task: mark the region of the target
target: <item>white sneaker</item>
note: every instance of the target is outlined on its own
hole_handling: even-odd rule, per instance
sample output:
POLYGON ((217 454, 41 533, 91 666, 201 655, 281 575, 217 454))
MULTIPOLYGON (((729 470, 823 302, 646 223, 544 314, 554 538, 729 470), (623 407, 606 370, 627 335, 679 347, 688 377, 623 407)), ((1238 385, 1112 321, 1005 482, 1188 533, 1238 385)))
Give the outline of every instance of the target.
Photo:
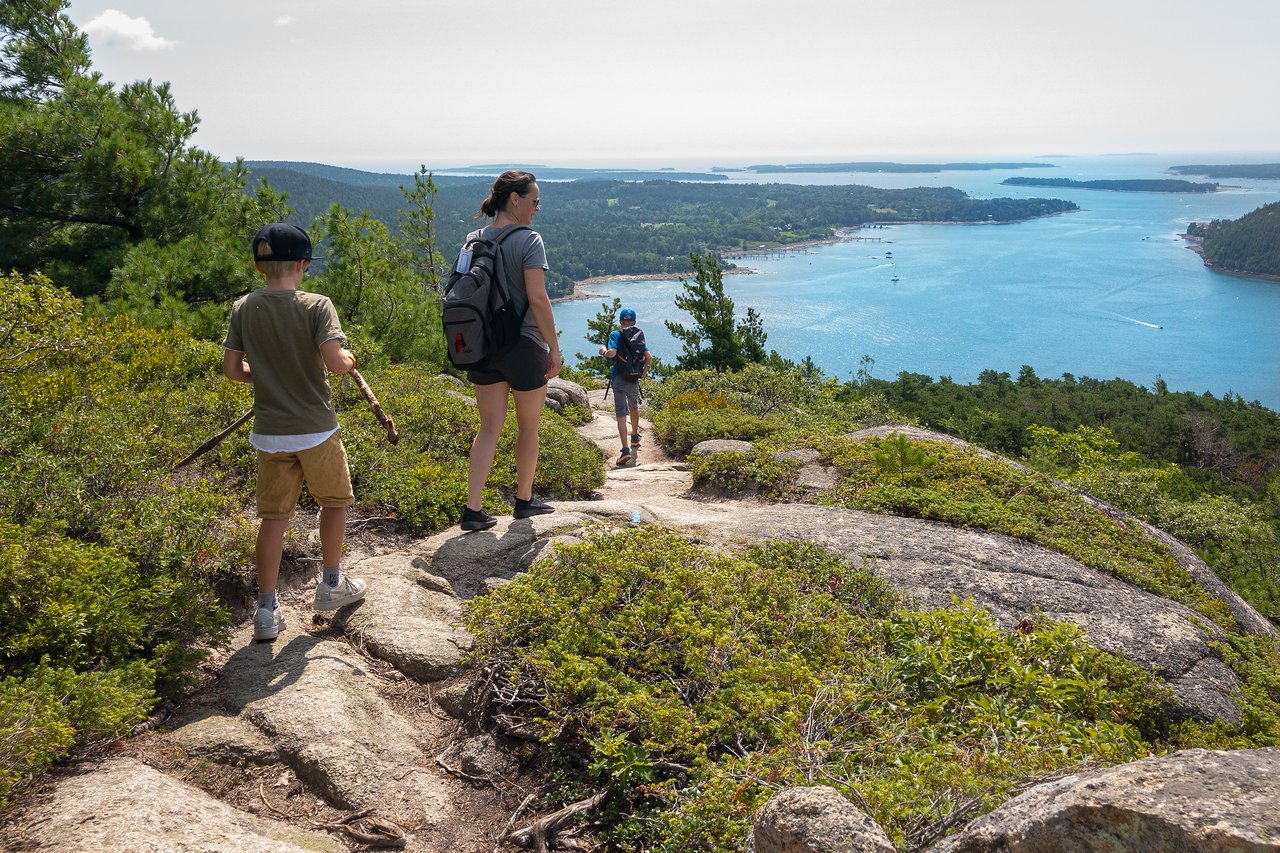
POLYGON ((328 611, 335 610, 363 599, 366 589, 366 584, 364 580, 355 579, 343 574, 335 588, 331 587, 322 580, 317 585, 313 606, 316 611, 328 611))
POLYGON ((254 641, 274 641, 285 627, 285 622, 282 609, 278 608, 259 607, 255 612, 254 621, 254 641))

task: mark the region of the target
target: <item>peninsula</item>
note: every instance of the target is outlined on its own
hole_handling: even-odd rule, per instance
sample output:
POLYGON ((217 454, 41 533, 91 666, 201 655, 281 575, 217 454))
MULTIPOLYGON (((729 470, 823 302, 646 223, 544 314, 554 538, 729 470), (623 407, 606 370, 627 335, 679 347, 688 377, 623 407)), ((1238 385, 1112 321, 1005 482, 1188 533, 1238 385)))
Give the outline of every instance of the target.
POLYGON ((1246 178, 1270 180, 1280 179, 1280 163, 1264 164, 1183 165, 1170 167, 1169 171, 1175 174, 1202 176, 1212 178, 1246 178))
POLYGON ((1063 178, 1010 177, 1001 182, 1005 185, 1050 188, 1074 188, 1129 192, 1175 193, 1179 194, 1216 192, 1221 186, 1215 183, 1198 183, 1175 179, 1078 180, 1063 178))

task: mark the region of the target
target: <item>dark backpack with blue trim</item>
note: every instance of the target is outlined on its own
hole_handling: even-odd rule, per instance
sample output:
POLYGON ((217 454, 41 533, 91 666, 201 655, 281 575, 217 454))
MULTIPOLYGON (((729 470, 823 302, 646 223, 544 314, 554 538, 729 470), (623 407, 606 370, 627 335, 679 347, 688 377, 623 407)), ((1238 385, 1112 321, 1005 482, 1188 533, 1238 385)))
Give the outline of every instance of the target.
POLYGON ((618 344, 615 357, 616 371, 617 375, 627 381, 637 381, 644 375, 646 343, 643 331, 635 326, 620 329, 618 344))
POLYGON ((501 244, 514 233, 530 229, 522 224, 506 228, 493 239, 477 237, 468 241, 461 249, 451 274, 443 289, 442 322, 448 356, 452 365, 461 369, 482 368, 511 349, 519 340, 526 311, 516 311, 501 254, 501 244))

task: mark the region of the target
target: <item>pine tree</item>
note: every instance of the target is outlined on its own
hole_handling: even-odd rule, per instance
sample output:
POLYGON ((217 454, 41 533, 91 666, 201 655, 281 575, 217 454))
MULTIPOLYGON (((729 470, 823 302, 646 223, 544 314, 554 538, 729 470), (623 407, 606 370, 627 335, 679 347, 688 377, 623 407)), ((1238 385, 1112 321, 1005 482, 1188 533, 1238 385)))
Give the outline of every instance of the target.
POLYGON ((259 226, 284 208, 278 194, 246 195, 247 174, 240 163, 227 168, 214 155, 189 145, 200 121, 195 112, 180 112, 168 84, 142 80, 117 87, 91 70, 87 41, 66 15, 67 0, 26 0, 0 4, 0 175, 0 254, 8 267, 25 272, 44 272, 79 296, 107 295, 113 275, 115 296, 150 299, 157 306, 168 296, 191 305, 223 301, 255 284, 253 268, 246 261, 249 240, 259 226))
POLYGON ((680 279, 686 291, 675 297, 674 303, 676 307, 689 313, 694 323, 689 327, 666 320, 666 326, 673 336, 683 344, 683 351, 677 358, 677 366, 682 369, 712 369, 718 372, 737 371, 749 364, 765 361, 764 343, 767 338, 760 315, 752 308, 748 309, 746 319, 739 323, 735 321, 734 301, 724 293, 723 270, 715 256, 691 254, 690 259, 695 272, 694 280, 680 279))

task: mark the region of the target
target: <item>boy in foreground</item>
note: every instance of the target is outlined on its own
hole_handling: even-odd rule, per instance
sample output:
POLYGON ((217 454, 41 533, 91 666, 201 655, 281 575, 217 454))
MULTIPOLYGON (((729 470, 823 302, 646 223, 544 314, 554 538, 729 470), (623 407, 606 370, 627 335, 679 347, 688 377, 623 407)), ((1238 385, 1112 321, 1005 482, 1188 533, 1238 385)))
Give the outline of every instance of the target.
POLYGON ((260 229, 252 242, 255 266, 267 279, 265 287, 241 298, 234 304, 225 341, 223 372, 231 380, 253 384, 254 427, 248 441, 258 452, 257 513, 261 521, 255 552, 259 601, 254 620, 254 640, 273 641, 285 626, 276 591, 285 533, 294 514, 304 481, 321 508, 319 527, 324 573, 315 590, 314 609, 328 612, 364 598, 366 583, 343 574, 340 568, 348 509, 354 503, 346 452, 343 445, 325 371, 343 375, 356 367, 332 303, 326 296, 298 290, 312 257, 311 240, 304 230, 285 223, 273 223, 260 229))

